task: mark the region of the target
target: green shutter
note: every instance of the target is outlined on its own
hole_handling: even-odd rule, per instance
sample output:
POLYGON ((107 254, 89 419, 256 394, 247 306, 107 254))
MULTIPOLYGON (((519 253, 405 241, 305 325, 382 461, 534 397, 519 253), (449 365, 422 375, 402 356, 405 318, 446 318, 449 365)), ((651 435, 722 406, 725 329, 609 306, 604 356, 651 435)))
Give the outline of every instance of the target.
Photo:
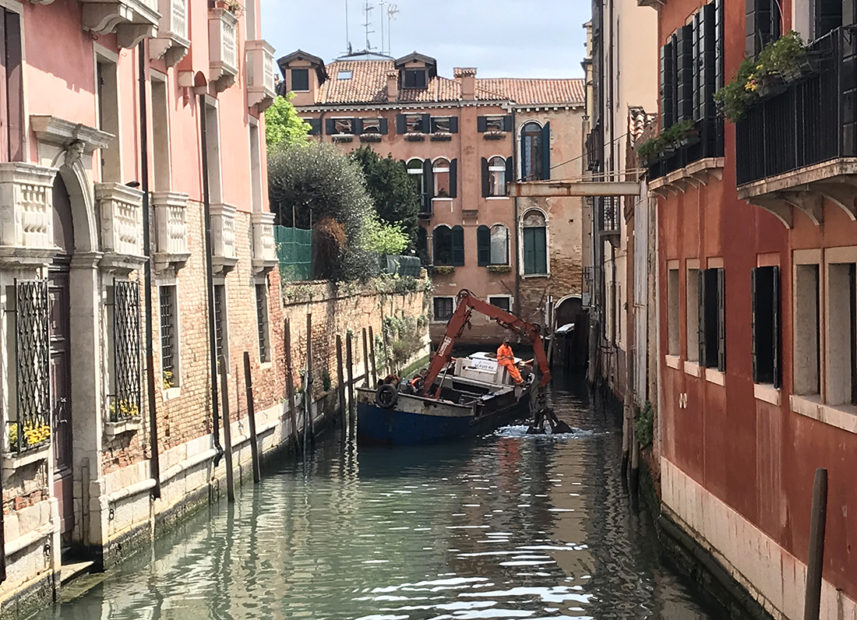
POLYGON ((488 161, 485 157, 481 158, 482 182, 482 196, 485 197, 489 196, 490 192, 489 185, 489 178, 488 161))
POLYGON ((535 247, 536 273, 545 274, 547 273, 547 258, 546 235, 546 230, 543 226, 539 228, 535 228, 535 247))
POLYGON ((524 228, 523 234, 524 248, 524 271, 525 275, 536 274, 547 274, 546 231, 544 227, 531 227, 529 228, 524 228))
POLYGON ((452 247, 452 265, 457 266, 463 266, 465 262, 464 242, 463 229, 461 226, 454 226, 451 233, 452 247))
POLYGON ((449 184, 449 196, 453 198, 457 197, 457 159, 453 159, 450 161, 449 184))
POLYGON ((534 228, 524 228, 523 233, 524 275, 535 273, 534 247, 535 243, 534 238, 534 228))
POLYGON ((487 129, 487 118, 484 116, 477 116, 477 131, 480 133, 484 133, 487 129))
POLYGON ((490 262, 490 229, 486 226, 482 225, 477 228, 477 250, 478 266, 487 266, 490 262))
POLYGON ((549 180, 551 176, 550 170, 551 166, 550 157, 551 148, 550 141, 550 123, 547 121, 542 129, 541 142, 541 180, 549 180))

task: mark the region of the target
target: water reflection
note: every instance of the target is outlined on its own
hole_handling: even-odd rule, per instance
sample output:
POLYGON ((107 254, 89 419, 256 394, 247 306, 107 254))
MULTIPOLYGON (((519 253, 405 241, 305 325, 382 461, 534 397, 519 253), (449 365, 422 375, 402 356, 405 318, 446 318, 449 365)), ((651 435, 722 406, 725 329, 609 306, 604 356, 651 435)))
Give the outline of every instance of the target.
POLYGON ((323 441, 307 464, 286 462, 255 488, 245 486, 234 506, 214 505, 109 574, 92 578, 74 587, 92 586, 89 591, 40 617, 133 619, 142 618, 455 618, 565 618, 709 617, 674 577, 658 563, 653 531, 646 515, 631 513, 619 476, 620 439, 614 414, 590 407, 585 390, 576 385, 555 388, 551 399, 561 418, 582 430, 562 437, 531 437, 514 426, 477 441, 425 448, 344 450, 336 437, 323 441))

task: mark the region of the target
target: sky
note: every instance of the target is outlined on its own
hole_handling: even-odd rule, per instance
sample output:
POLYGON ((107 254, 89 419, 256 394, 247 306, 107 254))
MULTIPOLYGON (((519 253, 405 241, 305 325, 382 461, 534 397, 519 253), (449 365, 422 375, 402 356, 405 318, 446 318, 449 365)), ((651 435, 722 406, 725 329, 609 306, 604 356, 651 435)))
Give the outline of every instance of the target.
MULTIPOLYGON (((397 58, 416 50, 437 60, 439 74, 451 78, 453 66, 478 67, 478 77, 574 78, 583 76, 581 65, 585 49, 584 23, 590 19, 591 1, 585 0, 386 0, 382 8, 380 0, 370 0, 372 20, 370 43, 375 50, 381 50, 381 27, 387 48, 387 20, 380 17, 393 5, 399 10, 391 21, 390 54, 397 58)), ((327 63, 346 52, 346 30, 345 7, 348 6, 349 37, 354 51, 366 48, 364 0, 261 0, 262 37, 275 47, 275 59, 299 49, 320 57, 327 63)))

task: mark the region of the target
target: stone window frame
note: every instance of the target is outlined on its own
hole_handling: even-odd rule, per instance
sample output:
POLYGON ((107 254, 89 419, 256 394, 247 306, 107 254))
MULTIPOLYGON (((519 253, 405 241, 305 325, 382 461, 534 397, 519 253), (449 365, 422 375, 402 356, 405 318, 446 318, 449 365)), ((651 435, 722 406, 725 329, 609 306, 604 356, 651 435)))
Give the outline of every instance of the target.
POLYGON ((272 363, 273 353, 271 334, 270 307, 270 289, 267 277, 260 277, 253 280, 254 290, 253 298, 256 307, 257 351, 261 367, 266 368, 270 367, 272 363), (265 304, 259 305, 259 295, 260 291, 264 291, 264 296, 265 304))
POLYGON ((182 363, 182 354, 181 339, 182 335, 180 291, 175 278, 164 278, 157 281, 158 305, 158 352, 161 371, 160 384, 165 400, 169 400, 180 394, 182 385, 181 377, 182 363), (164 370, 162 332, 162 315, 161 296, 164 288, 171 288, 173 292, 171 301, 173 317, 173 352, 172 375, 170 379, 171 384, 168 388, 164 376, 164 370))
POLYGON ((489 295, 487 298, 488 303, 495 306, 500 308, 505 311, 511 313, 514 306, 513 305, 514 299, 512 295, 506 294, 498 294, 496 295, 489 295), (493 300, 504 299, 508 303, 507 307, 498 306, 493 300))
POLYGON ((454 296, 438 295, 432 297, 432 323, 447 323, 454 313, 457 307, 457 298, 454 296), (436 302, 439 300, 450 300, 452 308, 448 316, 438 318, 436 315, 436 302))
POLYGON ((520 271, 520 276, 525 279, 550 277, 551 273, 550 238, 550 219, 546 211, 539 207, 531 206, 531 207, 523 209, 518 222, 518 247, 520 271), (525 273, 524 246, 524 230, 529 227, 525 223, 528 214, 537 212, 543 217, 545 233, 545 253, 546 265, 544 273, 525 273))
POLYGON ((93 43, 93 74, 95 82, 93 86, 95 95, 96 111, 96 128, 113 135, 108 147, 99 149, 98 162, 96 166, 100 182, 124 182, 122 149, 118 146, 123 143, 122 123, 120 119, 122 107, 121 89, 119 85, 119 54, 97 43, 93 43), (111 100, 107 102, 110 106, 110 112, 115 112, 115 119, 109 118, 102 124, 105 113, 100 108, 101 104, 99 94, 99 65, 108 66, 108 73, 105 87, 109 89, 109 93, 111 100))

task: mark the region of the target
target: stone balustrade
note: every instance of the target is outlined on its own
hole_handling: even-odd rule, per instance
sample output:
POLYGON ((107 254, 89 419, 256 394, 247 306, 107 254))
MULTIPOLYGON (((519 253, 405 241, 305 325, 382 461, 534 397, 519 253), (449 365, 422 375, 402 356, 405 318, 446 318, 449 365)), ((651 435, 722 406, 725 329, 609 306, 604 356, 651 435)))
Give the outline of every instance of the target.
POLYGON ((221 8, 209 9, 209 36, 210 82, 214 83, 216 92, 221 92, 234 84, 238 71, 238 46, 237 29, 238 19, 231 11, 221 8))
POLYGON ((19 162, 0 163, 0 261, 12 260, 18 263, 46 264, 56 252, 53 234, 53 182, 57 172, 54 168, 19 162))
POLYGON ((153 254, 154 267, 158 271, 171 267, 177 270, 185 264, 190 255, 188 243, 188 233, 186 217, 188 200, 188 194, 164 191, 151 193, 151 203, 154 211, 155 225, 155 246, 153 254))
POLYGON ((215 271, 225 272, 231 270, 238 261, 237 255, 235 233, 235 219, 236 207, 223 203, 210 205, 210 221, 212 244, 212 264, 215 271))
POLYGON ((101 249, 104 254, 101 262, 102 266, 119 270, 132 270, 138 268, 145 260, 142 248, 142 210, 143 192, 119 183, 95 183, 95 196, 101 231, 101 249))
POLYGON ((267 212, 251 213, 252 235, 253 242, 252 253, 252 267, 255 272, 265 272, 270 270, 278 264, 274 231, 274 214, 267 212))
POLYGON ((188 13, 187 0, 159 0, 158 6, 161 16, 157 36, 149 42, 150 58, 154 60, 163 58, 168 67, 176 65, 188 52, 190 45, 188 37, 188 13))
POLYGON ((246 81, 248 97, 248 104, 256 106, 258 111, 263 111, 271 105, 276 97, 274 63, 274 48, 264 40, 252 40, 245 43, 246 56, 246 81))

